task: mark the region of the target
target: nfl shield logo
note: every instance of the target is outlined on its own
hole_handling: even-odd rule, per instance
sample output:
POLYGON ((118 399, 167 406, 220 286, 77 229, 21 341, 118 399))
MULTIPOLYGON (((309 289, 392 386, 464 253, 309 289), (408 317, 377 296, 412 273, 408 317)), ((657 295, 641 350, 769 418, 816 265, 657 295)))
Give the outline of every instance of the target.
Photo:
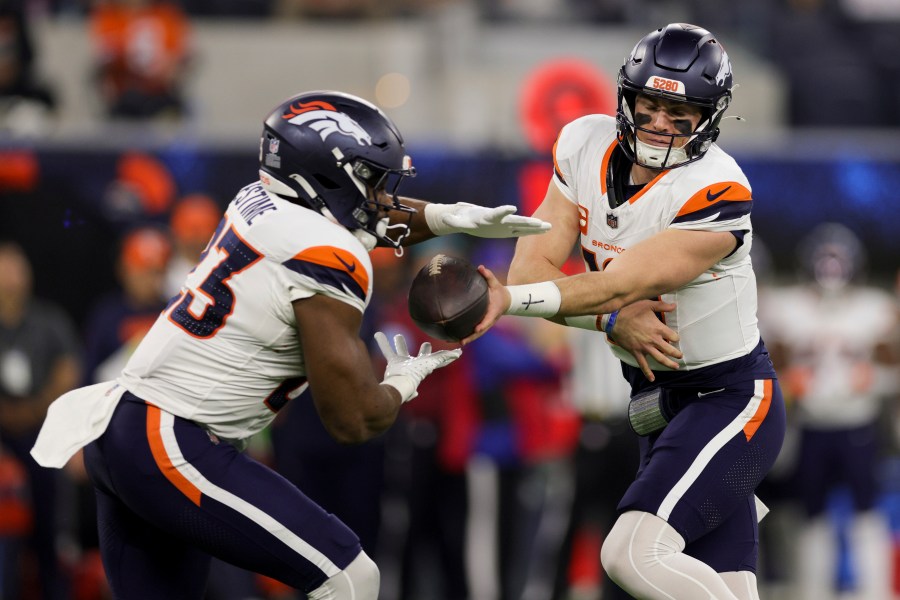
POLYGON ((269 138, 269 152, 273 154, 277 154, 279 150, 280 140, 276 138, 269 138))
POLYGON ((606 221, 607 225, 611 228, 618 228, 618 216, 611 213, 607 213, 606 217, 606 221))

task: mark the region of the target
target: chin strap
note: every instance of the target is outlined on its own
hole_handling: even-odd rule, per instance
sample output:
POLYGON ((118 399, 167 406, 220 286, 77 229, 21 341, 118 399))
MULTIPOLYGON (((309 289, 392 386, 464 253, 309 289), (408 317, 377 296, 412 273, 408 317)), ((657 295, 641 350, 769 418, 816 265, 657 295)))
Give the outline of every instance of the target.
POLYGON ((407 225, 401 224, 390 225, 387 217, 380 219, 377 224, 375 234, 363 228, 355 229, 350 232, 362 243, 368 253, 374 250, 380 238, 388 241, 394 249, 395 254, 398 258, 404 256, 404 248, 400 245, 405 238, 410 235, 410 231, 407 225), (391 238, 386 234, 391 230, 402 230, 396 239, 391 238))
POLYGON ((411 232, 408 226, 404 224, 385 225, 383 233, 381 230, 381 224, 387 221, 387 219, 382 219, 376 229, 383 238, 390 240, 394 243, 394 252, 396 257, 402 257, 404 254, 404 248, 401 244, 404 239, 409 236, 411 232), (387 234, 389 230, 402 230, 394 241, 387 234))

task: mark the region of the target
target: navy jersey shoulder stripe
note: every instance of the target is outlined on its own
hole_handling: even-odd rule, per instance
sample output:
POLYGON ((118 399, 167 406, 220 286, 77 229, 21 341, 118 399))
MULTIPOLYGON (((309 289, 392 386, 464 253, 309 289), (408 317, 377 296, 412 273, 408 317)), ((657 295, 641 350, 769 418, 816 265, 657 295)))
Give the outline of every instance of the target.
POLYGON ((293 258, 282 263, 285 267, 301 275, 308 276, 322 284, 340 290, 346 289, 365 302, 367 290, 363 289, 357 281, 345 270, 298 259, 293 258))
POLYGON ((739 202, 726 200, 712 203, 695 211, 679 215, 673 220, 673 224, 682 223, 687 223, 710 220, 711 222, 715 222, 736 220, 751 213, 752 207, 752 200, 740 201, 739 202))

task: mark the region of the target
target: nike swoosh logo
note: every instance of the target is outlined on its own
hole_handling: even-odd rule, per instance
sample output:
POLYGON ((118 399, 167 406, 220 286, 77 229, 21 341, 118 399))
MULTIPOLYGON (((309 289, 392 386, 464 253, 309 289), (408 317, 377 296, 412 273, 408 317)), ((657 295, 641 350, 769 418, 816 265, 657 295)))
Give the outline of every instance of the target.
POLYGON ((353 273, 355 270, 357 265, 356 265, 355 261, 351 264, 349 264, 343 259, 338 255, 335 253, 333 253, 336 258, 345 266, 348 271, 348 272, 353 273))
POLYGON ((713 394, 721 392, 725 390, 725 388, 720 388, 722 389, 719 389, 707 392, 698 392, 696 397, 700 398, 713 394))
POLYGON ((719 198, 722 195, 728 191, 732 186, 729 186, 725 188, 714 194, 711 193, 711 189, 707 191, 707 201, 712 202, 719 198))

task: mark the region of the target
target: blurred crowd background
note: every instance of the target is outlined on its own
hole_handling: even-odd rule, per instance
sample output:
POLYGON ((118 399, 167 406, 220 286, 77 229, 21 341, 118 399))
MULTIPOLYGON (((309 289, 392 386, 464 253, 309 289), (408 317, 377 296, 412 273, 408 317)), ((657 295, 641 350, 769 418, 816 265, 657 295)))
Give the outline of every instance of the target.
MULTIPOLYGON (((542 199, 552 171, 548 153, 560 126, 581 114, 615 111, 615 73, 635 42, 653 28, 681 20, 715 31, 733 59, 737 90, 719 143, 741 163, 754 189, 754 260, 759 278, 761 327, 789 400, 790 433, 779 463, 758 494, 774 510, 762 523, 761 586, 763 599, 900 599, 900 234, 900 2, 890 0, 584 0, 0 0, 0 599, 108 599, 99 562, 91 490, 77 459, 61 472, 40 470, 27 455, 50 400, 72 387, 112 378, 193 265, 233 193, 256 178, 261 119, 284 98, 301 91, 338 88, 382 105, 403 132, 419 176, 400 192, 438 202, 515 204, 528 215, 542 199)), ((382 569, 382 597, 389 600, 606 600, 627 597, 603 576, 598 551, 616 504, 636 469, 636 441, 623 417, 629 394, 602 337, 533 320, 509 318, 466 350, 460 361, 428 378, 388 435, 361 447, 341 447, 329 439, 305 396, 291 403, 249 448, 354 528, 382 569)), ((374 254, 376 289, 363 334, 403 332, 417 344, 426 340, 409 320, 405 292, 418 269, 437 252, 462 255, 504 274, 514 243, 453 237, 418 246, 401 259, 381 249, 374 254)), ((207 600, 290 599, 298 597, 276 583, 216 562, 207 600)))

